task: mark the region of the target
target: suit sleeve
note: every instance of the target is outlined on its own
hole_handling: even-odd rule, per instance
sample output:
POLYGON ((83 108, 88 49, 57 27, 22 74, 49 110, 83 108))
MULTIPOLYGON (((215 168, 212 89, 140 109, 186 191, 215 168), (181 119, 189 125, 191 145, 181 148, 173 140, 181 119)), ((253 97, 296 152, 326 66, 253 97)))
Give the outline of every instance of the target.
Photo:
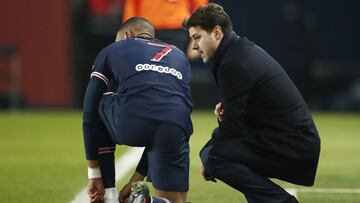
POLYGON ((219 69, 217 80, 218 78, 218 85, 223 97, 222 105, 224 113, 222 120, 219 124, 219 138, 223 138, 226 136, 241 136, 245 134, 244 121, 244 112, 246 112, 247 106, 247 100, 251 88, 253 83, 251 78, 247 71, 239 64, 224 64, 219 69))

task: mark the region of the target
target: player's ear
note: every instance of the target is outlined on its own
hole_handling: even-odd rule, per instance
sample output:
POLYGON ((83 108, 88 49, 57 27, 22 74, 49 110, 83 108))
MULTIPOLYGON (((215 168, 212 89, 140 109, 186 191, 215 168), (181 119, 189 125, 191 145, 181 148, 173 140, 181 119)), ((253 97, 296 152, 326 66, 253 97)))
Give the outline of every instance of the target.
POLYGON ((133 31, 129 30, 125 31, 125 33, 126 39, 131 38, 132 38, 136 35, 135 34, 133 31))
POLYGON ((131 34, 130 35, 129 31, 119 30, 121 31, 117 31, 119 32, 117 33, 115 41, 117 42, 123 40, 125 40, 129 38, 131 34))

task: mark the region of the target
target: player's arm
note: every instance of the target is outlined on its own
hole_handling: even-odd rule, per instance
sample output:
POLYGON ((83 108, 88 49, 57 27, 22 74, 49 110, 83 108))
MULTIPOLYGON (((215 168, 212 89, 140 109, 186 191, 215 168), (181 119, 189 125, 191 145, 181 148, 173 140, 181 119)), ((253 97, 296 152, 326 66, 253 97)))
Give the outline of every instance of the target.
POLYGON ((101 172, 98 160, 98 150, 99 136, 101 135, 98 111, 98 107, 102 96, 103 91, 105 91, 106 85, 101 81, 95 78, 91 78, 89 82, 85 96, 83 110, 83 132, 85 149, 88 168, 88 191, 89 197, 92 202, 102 201, 105 192, 101 177, 101 172))
POLYGON ((88 192, 91 203, 92 202, 102 201, 105 192, 101 177, 101 173, 98 160, 98 146, 100 133, 100 129, 99 116, 97 112, 98 107, 103 91, 104 91, 103 84, 95 78, 91 78, 89 82, 87 90, 85 96, 83 110, 83 132, 85 149, 88 168, 88 179, 89 177, 88 186, 88 192))
MULTIPOLYGON (((103 198, 105 192, 101 176, 100 164, 98 160, 98 153, 99 143, 101 139, 101 126, 100 119, 98 111, 100 101, 102 97, 103 93, 106 89, 107 85, 107 78, 102 70, 96 70, 96 69, 92 71, 90 81, 89 81, 85 95, 83 109, 83 129, 84 143, 87 162, 88 168, 88 174, 89 180, 88 191, 91 202, 101 201, 103 198)), ((105 60, 100 59, 104 58, 100 53, 95 62, 98 61, 98 64, 104 64, 105 60)))
POLYGON ((83 131, 84 141, 86 156, 87 160, 92 160, 88 164, 89 167, 98 165, 96 162, 97 158, 98 150, 99 136, 101 135, 100 128, 100 118, 98 112, 99 105, 102 95, 107 86, 97 79, 92 77, 89 82, 85 96, 83 108, 83 131))

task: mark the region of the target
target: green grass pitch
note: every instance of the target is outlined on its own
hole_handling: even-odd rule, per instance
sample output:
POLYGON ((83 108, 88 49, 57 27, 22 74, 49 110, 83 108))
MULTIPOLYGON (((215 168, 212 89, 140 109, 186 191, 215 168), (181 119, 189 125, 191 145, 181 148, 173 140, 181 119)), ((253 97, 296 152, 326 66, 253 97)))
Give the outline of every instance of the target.
MULTIPOLYGON (((0 116, 0 201, 7 203, 67 203, 87 184, 86 165, 82 140, 82 129, 81 111, 39 111, 13 112, 1 111, 0 116)), ((322 148, 316 182, 313 188, 360 188, 360 114, 330 113, 313 113, 322 141, 322 148)), ((214 183, 204 182, 199 173, 199 162, 198 153, 201 147, 207 140, 212 130, 216 125, 216 121, 210 111, 196 111, 192 114, 195 131, 190 141, 191 147, 190 188, 188 200, 194 203, 245 202, 243 195, 227 186, 223 182, 214 183)), ((298 192, 299 202, 310 203, 351 203, 360 202, 360 193, 334 193, 298 192)), ((275 181, 287 188, 306 188, 279 181, 275 181)), ((117 157, 127 150, 123 147, 117 147, 117 157)), ((129 178, 126 177, 117 184, 118 189, 129 178)))

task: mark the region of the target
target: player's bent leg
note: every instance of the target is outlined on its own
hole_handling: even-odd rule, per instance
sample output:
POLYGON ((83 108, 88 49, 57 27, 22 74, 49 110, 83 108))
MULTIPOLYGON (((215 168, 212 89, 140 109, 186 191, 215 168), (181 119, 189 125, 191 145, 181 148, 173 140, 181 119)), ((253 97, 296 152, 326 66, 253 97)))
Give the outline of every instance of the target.
POLYGON ((170 199, 173 203, 183 203, 186 201, 187 193, 189 186, 189 146, 187 137, 184 130, 174 125, 166 124, 160 124, 157 130, 152 148, 148 152, 148 162, 149 166, 148 177, 151 181, 155 190, 155 196, 158 197, 170 199))

